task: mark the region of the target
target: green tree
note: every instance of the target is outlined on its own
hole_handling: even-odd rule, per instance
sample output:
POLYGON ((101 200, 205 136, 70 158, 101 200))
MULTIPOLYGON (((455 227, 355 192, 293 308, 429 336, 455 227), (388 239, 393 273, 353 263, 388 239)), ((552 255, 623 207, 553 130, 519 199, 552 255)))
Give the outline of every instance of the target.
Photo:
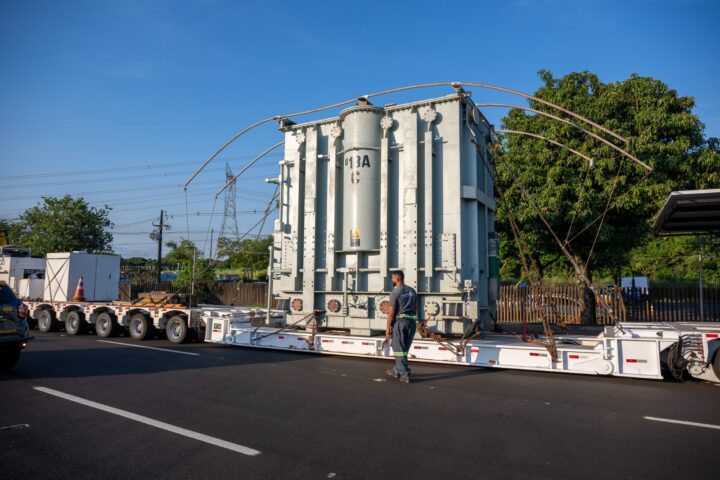
POLYGON ((100 208, 92 207, 82 198, 74 198, 68 194, 61 198, 49 197, 43 197, 42 202, 35 206, 30 208, 20 215, 14 235, 17 243, 32 249, 33 253, 43 255, 49 252, 84 251, 90 253, 110 252, 113 236, 110 230, 114 224, 108 219, 111 208, 107 206, 100 208))
MULTIPOLYGON (((701 186, 717 181, 720 165, 717 161, 717 141, 703 139, 703 125, 693 111, 694 99, 681 96, 659 80, 635 75, 624 81, 604 84, 591 72, 572 73, 556 80, 549 71, 540 71, 542 86, 534 95, 580 114, 620 134, 629 140, 626 150, 654 168, 654 173, 645 179, 646 172, 611 148, 567 124, 514 108, 501 120, 505 129, 535 133, 559 142, 592 158, 594 162, 591 168, 586 160, 548 142, 523 136, 510 134, 503 137, 497 156, 496 183, 504 199, 497 212, 498 229, 506 241, 513 238, 506 209, 510 208, 523 233, 522 237, 530 252, 532 265, 540 277, 549 271, 579 278, 585 272, 591 279, 594 272, 617 274, 629 263, 629 251, 648 240, 650 222, 671 190, 701 186), (537 213, 537 208, 562 240, 568 240, 569 249, 580 271, 573 271, 537 213), (611 197, 611 208, 601 222, 596 221, 605 209, 611 197)), ((595 318, 595 298, 593 292, 579 282, 584 289, 582 323, 593 323, 595 318)), ((558 112, 538 102, 530 101, 530 108, 554 114, 558 112)), ((514 246, 505 244, 502 251, 508 256, 514 253, 514 246)))
POLYGON ((19 235, 21 228, 20 224, 16 221, 4 219, 0 219, 0 245, 5 244, 1 242, 4 242, 9 245, 18 244, 19 235))
POLYGON ((171 265, 179 265, 178 278, 175 282, 182 285, 189 284, 193 278, 193 264, 194 266, 194 277, 196 281, 201 280, 210 280, 214 279, 214 269, 211 261, 203 258, 202 252, 198 249, 192 241, 184 239, 178 243, 173 241, 165 243, 170 250, 164 257, 163 263, 171 265))
POLYGON ((232 269, 240 269, 249 279, 254 279, 257 273, 260 277, 264 277, 268 267, 269 256, 268 249, 272 243, 272 236, 258 239, 246 239, 238 241, 233 241, 226 238, 220 238, 218 242, 218 255, 224 257, 228 257, 232 269))
POLYGON ((703 278, 706 283, 720 284, 720 238, 709 236, 701 236, 699 242, 695 236, 674 236, 668 237, 653 238, 646 243, 632 250, 630 257, 629 269, 631 273, 648 276, 653 280, 663 282, 679 282, 696 283, 698 279, 698 253, 702 253, 703 278))

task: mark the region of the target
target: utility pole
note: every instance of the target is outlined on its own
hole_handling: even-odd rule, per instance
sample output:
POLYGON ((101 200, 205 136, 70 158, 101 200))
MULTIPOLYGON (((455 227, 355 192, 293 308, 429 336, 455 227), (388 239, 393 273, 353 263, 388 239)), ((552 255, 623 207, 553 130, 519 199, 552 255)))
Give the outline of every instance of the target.
POLYGON ((213 238, 214 230, 215 229, 211 228, 210 237, 210 251, 209 258, 212 262, 213 256, 213 238))
POLYGON ((152 224, 157 229, 151 233, 151 239, 157 240, 158 244, 157 259, 157 264, 156 268, 157 280, 158 284, 161 280, 161 270, 162 254, 163 230, 170 227, 164 222, 164 210, 161 209, 160 213, 159 222, 158 224, 152 224))

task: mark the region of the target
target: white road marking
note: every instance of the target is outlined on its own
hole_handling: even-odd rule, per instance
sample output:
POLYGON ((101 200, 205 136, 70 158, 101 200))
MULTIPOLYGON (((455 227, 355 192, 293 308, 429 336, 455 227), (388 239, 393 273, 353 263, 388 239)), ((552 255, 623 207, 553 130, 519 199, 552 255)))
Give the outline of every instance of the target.
POLYGON ((246 455, 253 456, 260 455, 260 451, 245 446, 230 442, 156 420, 89 400, 55 390, 43 387, 34 387, 35 390, 67 400, 123 417, 160 429, 233 451, 246 455))
POLYGON ((19 424, 15 425, 8 426, 2 427, 0 427, 0 430, 12 429, 19 428, 28 428, 31 426, 28 424, 19 424))
POLYGON ((642 417, 647 420, 675 424, 698 427, 714 429, 720 430, 720 425, 716 425, 685 421, 663 418, 644 416, 646 417, 642 417))
POLYGON ((130 347, 141 348, 159 351, 180 354, 194 356, 199 356, 199 353, 189 352, 171 349, 162 348, 146 346, 120 342, 105 340, 97 340, 98 342, 114 344, 130 347))

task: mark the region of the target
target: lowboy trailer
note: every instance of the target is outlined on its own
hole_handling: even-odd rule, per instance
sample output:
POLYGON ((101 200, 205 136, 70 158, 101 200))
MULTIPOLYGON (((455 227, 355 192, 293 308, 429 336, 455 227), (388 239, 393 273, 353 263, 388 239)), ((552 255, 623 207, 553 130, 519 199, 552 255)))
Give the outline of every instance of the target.
MULTIPOLYGON (((481 338, 468 341, 420 339, 413 342, 409 357, 411 361, 478 367, 512 369, 651 379, 661 379, 671 376, 680 379, 684 372, 697 379, 720 383, 720 323, 620 323, 606 328, 596 336, 568 335, 555 337, 556 356, 546 345, 526 341, 513 335, 485 333, 481 338)), ((311 329, 297 330, 282 328, 252 327, 247 320, 232 318, 206 318, 205 342, 256 348, 385 359, 394 359, 392 348, 383 338, 316 332, 311 329)), ((539 336, 539 342, 548 340, 539 336)))
MULTIPOLYGON (((606 327, 597 335, 555 335, 554 340, 555 349, 548 348, 548 339, 542 336, 531 342, 514 335, 485 332, 472 340, 444 339, 415 339, 409 357, 411 361, 452 365, 650 379, 681 378, 688 375, 695 379, 720 383, 720 322, 677 323, 621 323, 606 327)), ((285 312, 273 311, 270 318, 278 327, 266 325, 254 326, 253 321, 267 319, 267 310, 205 305, 188 308, 182 305, 136 304, 121 302, 63 302, 25 301, 40 330, 46 332, 59 329, 63 324, 67 334, 76 335, 93 329, 101 339, 116 336, 123 327, 134 340, 145 340, 162 331, 172 343, 182 343, 195 338, 208 343, 264 349, 382 359, 394 359, 392 348, 382 337, 360 336, 338 331, 319 331, 313 326, 288 325, 285 312)))

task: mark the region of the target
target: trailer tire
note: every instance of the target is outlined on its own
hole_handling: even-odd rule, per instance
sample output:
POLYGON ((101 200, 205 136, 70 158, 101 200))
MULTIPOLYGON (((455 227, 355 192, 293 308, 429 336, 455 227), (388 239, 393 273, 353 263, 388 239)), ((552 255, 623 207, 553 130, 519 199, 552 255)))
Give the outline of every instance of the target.
POLYGON ((72 336, 86 333, 87 330, 85 321, 84 316, 81 312, 75 311, 71 311, 66 314, 65 320, 65 329, 67 334, 72 336))
POLYGON ((56 318, 55 314, 52 310, 46 309, 42 309, 37 314, 38 324, 38 328, 40 332, 46 333, 56 331, 58 327, 58 322, 56 318))
POLYGON ((174 343, 184 343, 190 339, 189 329, 185 318, 180 315, 175 315, 168 320, 166 327, 166 331, 167 339, 174 343))
POLYGON ((19 360, 22 347, 19 343, 15 344, 10 344, 0 347, 0 372, 4 372, 10 370, 17 364, 19 360))
POLYGON ((104 312, 99 314, 96 320, 95 325, 95 330, 98 337, 103 338, 107 338, 115 336, 119 333, 119 326, 113 315, 107 312, 104 312))
POLYGON ((140 341, 152 337, 154 333, 154 327, 151 319, 143 313, 135 313, 130 319, 128 326, 129 335, 135 340, 140 341))

